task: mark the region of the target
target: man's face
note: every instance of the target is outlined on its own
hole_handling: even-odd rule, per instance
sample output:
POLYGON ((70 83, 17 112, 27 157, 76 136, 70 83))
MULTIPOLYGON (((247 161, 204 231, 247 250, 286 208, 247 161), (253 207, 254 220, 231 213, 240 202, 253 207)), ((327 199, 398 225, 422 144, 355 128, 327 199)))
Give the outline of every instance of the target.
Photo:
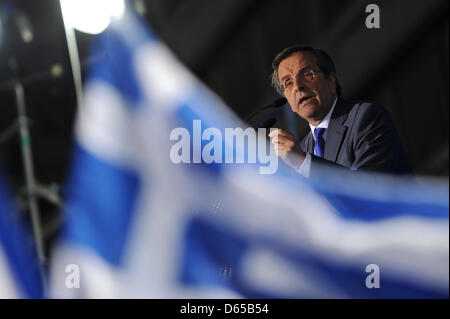
POLYGON ((297 52, 280 62, 278 69, 278 79, 284 87, 284 94, 288 101, 292 110, 311 124, 315 126, 319 124, 329 111, 336 96, 336 88, 335 77, 332 75, 327 79, 325 75, 321 72, 316 62, 316 58, 312 53, 306 52, 297 52), (307 71, 313 70, 312 73, 307 71))

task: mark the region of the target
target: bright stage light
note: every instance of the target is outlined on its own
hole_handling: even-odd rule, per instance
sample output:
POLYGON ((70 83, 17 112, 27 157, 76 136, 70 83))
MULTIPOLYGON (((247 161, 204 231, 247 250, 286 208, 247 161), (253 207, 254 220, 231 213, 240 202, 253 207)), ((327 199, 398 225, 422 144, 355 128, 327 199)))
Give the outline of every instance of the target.
POLYGON ((96 34, 100 33, 106 29, 110 23, 112 17, 118 19, 123 15, 125 8, 124 0, 60 0, 64 21, 67 25, 85 33, 96 34))

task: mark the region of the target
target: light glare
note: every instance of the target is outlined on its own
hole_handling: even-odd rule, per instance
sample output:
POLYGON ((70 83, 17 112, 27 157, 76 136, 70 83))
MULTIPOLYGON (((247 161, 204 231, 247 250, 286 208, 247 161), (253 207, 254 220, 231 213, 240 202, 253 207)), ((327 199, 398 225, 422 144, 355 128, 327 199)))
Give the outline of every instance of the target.
POLYGON ((115 18, 119 19, 123 14, 125 9, 124 1, 122 0, 60 0, 64 21, 67 25, 85 33, 96 34, 103 32, 108 26, 110 24, 111 18, 115 18))

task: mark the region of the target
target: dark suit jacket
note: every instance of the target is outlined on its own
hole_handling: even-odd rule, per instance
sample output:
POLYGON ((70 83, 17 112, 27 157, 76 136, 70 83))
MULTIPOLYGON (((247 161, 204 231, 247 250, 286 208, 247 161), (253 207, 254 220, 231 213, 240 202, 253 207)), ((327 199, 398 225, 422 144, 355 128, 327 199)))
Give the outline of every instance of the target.
POLYGON ((412 174, 412 170, 398 134, 387 111, 384 107, 368 102, 351 102, 338 98, 328 126, 324 152, 324 159, 314 156, 314 139, 311 130, 301 142, 300 146, 303 151, 311 153, 312 157, 310 175, 313 176, 315 171, 320 169, 318 163, 349 168, 353 170, 364 170, 381 172, 393 174, 412 174))

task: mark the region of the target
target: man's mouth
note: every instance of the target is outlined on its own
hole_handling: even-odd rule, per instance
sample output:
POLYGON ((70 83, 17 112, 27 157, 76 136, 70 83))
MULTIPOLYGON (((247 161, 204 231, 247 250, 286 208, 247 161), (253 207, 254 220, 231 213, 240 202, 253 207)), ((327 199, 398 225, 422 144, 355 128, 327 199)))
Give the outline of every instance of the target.
POLYGON ((307 102, 313 98, 314 96, 312 95, 308 96, 310 95, 307 95, 303 96, 299 99, 298 104, 301 105, 305 102, 307 102))

